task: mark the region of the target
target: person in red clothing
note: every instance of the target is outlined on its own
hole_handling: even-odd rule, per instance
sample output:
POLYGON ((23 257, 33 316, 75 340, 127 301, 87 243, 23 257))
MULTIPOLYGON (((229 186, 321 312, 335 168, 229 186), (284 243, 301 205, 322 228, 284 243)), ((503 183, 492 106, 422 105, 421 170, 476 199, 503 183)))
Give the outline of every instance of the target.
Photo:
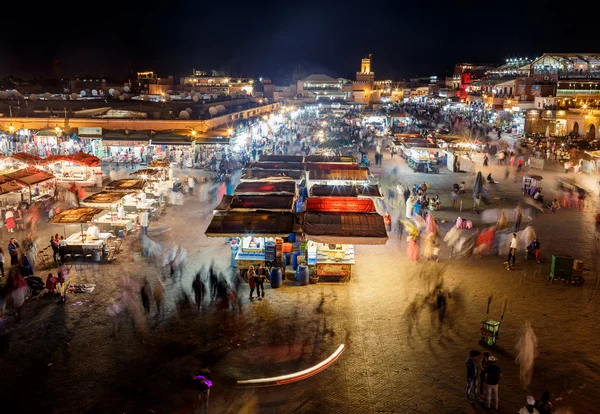
POLYGON ((51 273, 49 273, 47 278, 46 281, 46 288, 48 292, 52 294, 56 294, 56 287, 58 283, 58 278, 51 273))

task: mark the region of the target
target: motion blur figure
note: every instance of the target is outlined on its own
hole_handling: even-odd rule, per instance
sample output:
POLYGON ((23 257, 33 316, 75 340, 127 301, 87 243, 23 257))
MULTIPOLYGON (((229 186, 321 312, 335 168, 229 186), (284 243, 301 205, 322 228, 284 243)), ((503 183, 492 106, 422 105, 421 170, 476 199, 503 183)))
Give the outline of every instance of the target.
POLYGON ((517 356, 515 360, 520 366, 520 376, 521 384, 524 389, 528 387, 531 383, 534 369, 534 362, 538 355, 538 340, 531 325, 531 321, 527 320, 525 324, 525 328, 516 346, 517 356))

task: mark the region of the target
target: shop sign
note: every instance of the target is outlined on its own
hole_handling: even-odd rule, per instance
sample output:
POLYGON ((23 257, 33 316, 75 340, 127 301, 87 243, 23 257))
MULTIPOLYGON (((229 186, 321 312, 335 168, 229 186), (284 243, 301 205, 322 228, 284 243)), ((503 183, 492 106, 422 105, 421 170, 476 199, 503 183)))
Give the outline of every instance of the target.
POLYGON ((317 264, 317 276, 336 276, 349 277, 351 265, 347 264, 317 264))
POLYGON ((128 140, 118 141, 106 140, 108 141, 103 141, 103 146, 108 147, 116 146, 131 147, 145 146, 148 145, 148 141, 130 141, 128 140))
POLYGON ((78 135, 81 136, 97 136, 101 137, 102 135, 102 127, 78 127, 78 135))

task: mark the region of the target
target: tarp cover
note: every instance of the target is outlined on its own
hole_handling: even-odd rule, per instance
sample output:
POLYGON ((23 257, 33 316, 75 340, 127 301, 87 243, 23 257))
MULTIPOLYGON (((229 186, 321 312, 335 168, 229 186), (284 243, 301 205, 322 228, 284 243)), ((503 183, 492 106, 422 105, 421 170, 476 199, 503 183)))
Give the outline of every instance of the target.
POLYGON ((230 202, 229 210, 250 210, 273 211, 283 211, 292 212, 294 196, 292 195, 234 195, 230 202))
POLYGON ((307 169, 310 170, 359 170, 361 167, 357 164, 348 164, 338 163, 340 164, 332 163, 307 163, 307 169))
POLYGON ((336 169, 327 170, 323 170, 311 168, 309 174, 309 178, 312 180, 342 181, 367 181, 369 178, 369 172, 368 168, 364 168, 348 170, 336 169))
POLYGON ((243 180, 262 180, 267 179, 280 180, 284 179, 291 180, 300 180, 303 176, 304 172, 296 170, 267 170, 256 168, 245 170, 241 178, 243 180))
POLYGON ((257 168, 273 170, 291 170, 304 171, 306 166, 302 163, 282 162, 264 162, 256 162, 251 165, 252 168, 257 168))
POLYGON ((25 185, 7 177, 0 175, 0 195, 6 194, 17 191, 21 190, 25 185))
POLYGON ((337 156, 315 155, 311 155, 304 157, 304 163, 315 163, 336 164, 357 164, 355 157, 347 156, 337 156))
POLYGON ((294 223, 294 217, 292 213, 260 212, 229 212, 225 213, 216 213, 208 227, 205 233, 208 237, 240 237, 253 236, 260 237, 287 236, 293 231, 294 223))
POLYGON ((367 198, 347 197, 309 197, 307 201, 307 212, 359 212, 364 213, 376 211, 373 200, 367 198))
POLYGON ((129 194, 134 194, 134 192, 127 192, 119 191, 121 192, 111 191, 102 191, 91 195, 82 200, 82 204, 87 207, 109 207, 114 204, 120 201, 124 197, 129 194))
POLYGON ((382 197, 378 184, 362 185, 357 186, 351 185, 320 185, 318 184, 311 187, 309 193, 311 197, 354 197, 358 196, 365 197, 382 197))
POLYGON ((141 177, 143 176, 147 179, 158 179, 161 174, 161 170, 157 168, 144 168, 146 169, 141 169, 137 171, 130 173, 130 176, 137 176, 141 177))
POLYGON ((278 181, 274 182, 266 181, 257 181, 255 182, 242 182, 235 188, 235 194, 245 193, 248 194, 268 194, 273 193, 290 194, 294 195, 296 186, 294 181, 278 181))
POLYGON ((144 180, 138 179, 121 179, 110 182, 106 187, 105 190, 116 191, 140 190, 144 188, 145 184, 144 180))
POLYGON ((362 244, 385 244, 388 238, 382 215, 375 213, 316 213, 306 212, 304 218, 303 230, 308 239, 316 242, 323 243, 362 244))
POLYGON ((304 156, 292 155, 261 155, 259 159, 259 161, 264 162, 264 161, 271 162, 277 162, 296 163, 300 163, 304 162, 304 156))
POLYGON ((64 210, 57 214, 49 221, 50 223, 65 224, 79 224, 86 223, 93 220, 95 216, 103 212, 105 210, 97 208, 80 207, 78 208, 72 208, 64 210))

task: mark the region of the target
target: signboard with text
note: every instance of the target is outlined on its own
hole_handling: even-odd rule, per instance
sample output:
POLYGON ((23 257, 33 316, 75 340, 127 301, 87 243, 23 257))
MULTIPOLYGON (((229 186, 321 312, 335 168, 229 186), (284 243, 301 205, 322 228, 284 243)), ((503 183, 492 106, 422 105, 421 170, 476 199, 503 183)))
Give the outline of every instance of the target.
POLYGON ((101 139, 102 133, 102 127, 78 127, 78 135, 81 136, 96 136, 101 139))
POLYGON ((348 277, 350 274, 351 265, 347 264, 317 264, 317 276, 335 276, 348 277))

